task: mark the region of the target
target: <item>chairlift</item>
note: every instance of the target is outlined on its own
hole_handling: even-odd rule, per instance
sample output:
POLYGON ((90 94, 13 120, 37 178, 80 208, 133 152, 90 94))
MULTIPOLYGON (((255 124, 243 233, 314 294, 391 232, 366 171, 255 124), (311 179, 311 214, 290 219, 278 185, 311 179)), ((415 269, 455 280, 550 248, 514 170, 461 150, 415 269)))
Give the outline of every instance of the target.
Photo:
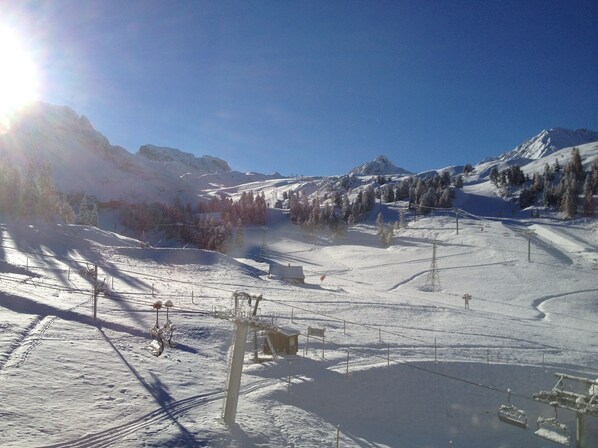
POLYGON ((176 344, 172 339, 174 331, 174 327, 169 319, 164 326, 162 328, 160 333, 161 337, 161 341, 168 344, 171 348, 174 348, 176 344))
POLYGON ((157 323, 150 331, 152 337, 152 341, 147 348, 151 354, 157 357, 163 353, 164 349, 164 345, 162 333, 162 330, 157 323))
POLYGON ((555 410, 555 417, 546 418, 542 417, 538 417, 537 426, 539 428, 535 431, 535 435, 550 441, 566 446, 570 445, 572 438, 570 433, 566 425, 559 422, 558 419, 557 406, 555 402, 554 406, 555 410))
POLYGON ((511 388, 507 389, 508 395, 508 404, 503 404, 498 411, 499 420, 505 423, 525 429, 529 428, 528 427, 527 420, 527 416, 524 410, 519 409, 512 405, 510 401, 511 393, 511 388))

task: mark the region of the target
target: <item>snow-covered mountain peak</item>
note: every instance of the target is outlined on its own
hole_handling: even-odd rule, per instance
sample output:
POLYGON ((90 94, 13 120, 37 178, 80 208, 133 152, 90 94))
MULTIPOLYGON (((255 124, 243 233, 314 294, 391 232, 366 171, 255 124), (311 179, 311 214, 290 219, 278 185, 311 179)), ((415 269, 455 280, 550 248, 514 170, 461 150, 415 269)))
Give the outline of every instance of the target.
POLYGON ((350 171, 349 174, 360 175, 372 175, 405 174, 411 174, 410 172, 393 164, 386 156, 380 155, 373 160, 355 168, 350 171))
POLYGON ((553 128, 549 130, 544 130, 537 135, 525 141, 514 149, 508 152, 502 154, 496 158, 491 160, 506 161, 516 159, 522 159, 535 160, 551 154, 561 149, 593 142, 598 140, 598 132, 585 129, 579 129, 553 128))
POLYGON ((212 156, 206 155, 198 157, 190 153, 184 152, 176 148, 164 147, 160 147, 148 144, 140 147, 137 155, 154 162, 178 162, 197 170, 202 174, 215 173, 221 173, 230 172, 231 169, 226 161, 212 156))

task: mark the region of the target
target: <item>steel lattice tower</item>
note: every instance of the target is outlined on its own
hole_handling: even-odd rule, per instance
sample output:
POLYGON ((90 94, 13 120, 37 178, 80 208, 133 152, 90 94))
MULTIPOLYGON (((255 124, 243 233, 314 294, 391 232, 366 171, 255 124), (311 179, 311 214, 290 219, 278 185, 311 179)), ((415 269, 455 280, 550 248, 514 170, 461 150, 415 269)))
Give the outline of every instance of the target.
POLYGON ((437 267, 436 248, 436 241, 433 244, 433 249, 432 260, 430 270, 427 276, 425 285, 424 289, 433 291, 440 291, 441 289, 440 281, 437 267))

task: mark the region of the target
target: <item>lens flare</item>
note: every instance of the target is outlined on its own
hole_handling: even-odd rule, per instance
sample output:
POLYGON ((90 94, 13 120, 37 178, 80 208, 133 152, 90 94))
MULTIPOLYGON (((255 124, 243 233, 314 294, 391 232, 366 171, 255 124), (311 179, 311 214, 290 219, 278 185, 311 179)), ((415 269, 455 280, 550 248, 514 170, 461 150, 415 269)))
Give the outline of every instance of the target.
POLYGON ((0 28, 0 133, 7 132, 10 127, 10 114, 37 98, 38 90, 37 71, 30 53, 21 43, 16 33, 6 28, 0 28))

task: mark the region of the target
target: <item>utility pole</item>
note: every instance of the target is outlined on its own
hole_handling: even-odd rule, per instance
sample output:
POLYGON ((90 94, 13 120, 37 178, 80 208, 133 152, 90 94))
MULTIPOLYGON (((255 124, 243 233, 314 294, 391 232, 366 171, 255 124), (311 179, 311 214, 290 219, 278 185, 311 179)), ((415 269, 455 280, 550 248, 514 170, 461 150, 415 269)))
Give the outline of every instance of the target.
POLYGON ((225 400, 224 421, 229 427, 235 423, 241 380, 247 334, 249 325, 247 320, 240 319, 236 321, 236 333, 232 361, 230 369, 228 387, 225 400))
POLYGON ((256 296, 243 292, 236 292, 232 295, 235 300, 236 304, 235 310, 230 310, 224 313, 218 312, 214 312, 214 317, 226 319, 232 321, 236 326, 236 331, 231 362, 228 377, 228 384, 224 407, 224 413, 223 418, 226 425, 232 426, 235 422, 241 383, 242 372, 247 340, 247 335, 250 330, 256 331, 261 330, 269 332, 278 331, 277 327, 257 320, 257 312, 259 303, 263 295, 256 296), (251 313, 252 315, 240 312, 238 304, 238 298, 247 299, 255 299, 255 305, 251 313))
POLYGON ((531 230, 527 230, 528 242, 528 262, 531 262, 531 237, 534 233, 535 235, 535 231, 530 229, 531 230))
POLYGON ((432 260, 430 270, 428 274, 424 288, 433 292, 441 290, 441 287, 438 272, 437 266, 436 247, 436 240, 433 243, 433 249, 432 260))
POLYGON ((97 281, 98 273, 98 269, 97 265, 94 265, 93 278, 93 290, 92 295, 93 293, 93 320, 96 321, 97 315, 97 302, 99 291, 99 289, 97 281))
POLYGON ((265 261, 266 257, 266 227, 263 227, 262 242, 260 248, 259 257, 261 261, 265 261))

